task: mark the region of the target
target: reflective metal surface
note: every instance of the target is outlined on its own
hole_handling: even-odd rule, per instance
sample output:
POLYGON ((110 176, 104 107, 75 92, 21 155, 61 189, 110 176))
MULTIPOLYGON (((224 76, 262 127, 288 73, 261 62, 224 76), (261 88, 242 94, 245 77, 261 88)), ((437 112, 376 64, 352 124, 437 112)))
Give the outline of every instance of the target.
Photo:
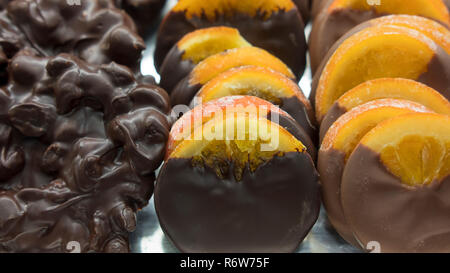
MULTIPOLYGON (((135 232, 131 236, 130 240, 132 252, 143 253, 176 253, 178 251, 166 237, 160 227, 154 206, 153 197, 148 206, 138 213, 138 226, 135 232)), ((346 243, 332 228, 327 219, 326 212, 322 209, 318 220, 310 233, 297 250, 298 253, 346 253, 359 252, 359 250, 346 243)), ((147 40, 147 47, 141 67, 143 74, 152 75, 159 81, 159 75, 157 74, 153 64, 153 53, 155 48, 156 32, 157 25, 155 28, 155 33, 147 40)), ((307 97, 310 93, 311 77, 311 72, 309 65, 304 75, 299 84, 307 97)), ((165 13, 175 4, 177 0, 169 0, 163 13, 165 13)), ((306 28, 305 33, 308 37, 311 28, 310 24, 306 28)))

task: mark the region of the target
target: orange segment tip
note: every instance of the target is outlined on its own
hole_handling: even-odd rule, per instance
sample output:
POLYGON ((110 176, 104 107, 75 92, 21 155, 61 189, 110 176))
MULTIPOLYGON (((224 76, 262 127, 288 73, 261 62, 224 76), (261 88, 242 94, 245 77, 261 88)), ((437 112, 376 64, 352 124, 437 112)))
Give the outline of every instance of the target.
POLYGON ((231 49, 224 52, 213 55, 207 58, 198 64, 191 73, 190 81, 190 85, 194 85, 199 84, 203 85, 221 73, 233 68, 250 65, 270 68, 283 74, 292 79, 295 79, 295 75, 292 72, 281 60, 262 49, 255 47, 243 47, 241 48, 231 49))
POLYGON ((381 79, 370 80, 359 85, 347 92, 338 99, 337 103, 339 107, 344 109, 347 111, 357 106, 373 100, 388 98, 395 99, 407 100, 419 103, 436 113, 450 115, 450 102, 442 95, 437 91, 431 88, 426 85, 413 80, 398 78, 379 78, 381 79))
POLYGON ((340 117, 330 128, 326 134, 322 143, 321 150, 325 151, 326 150, 333 149, 344 152, 347 160, 360 141, 362 137, 379 123, 387 119, 397 116, 415 112, 432 112, 422 105, 410 101, 390 99, 379 99, 354 108, 340 117))
POLYGON ((449 12, 445 4, 442 0, 407 0, 409 1, 401 0, 335 0, 328 8, 329 14, 335 10, 348 8, 361 11, 366 11, 373 10, 380 14, 400 14, 417 15, 434 19, 442 22, 450 26, 450 19, 449 12))
POLYGON ((213 27, 196 30, 185 35, 177 44, 178 49, 183 52, 182 59, 184 60, 189 59, 195 64, 196 64, 210 56, 224 51, 229 49, 252 46, 242 37, 237 29, 233 28, 220 26, 221 27, 213 27))
POLYGON ((414 113, 393 118, 380 123, 363 137, 360 143, 379 154, 381 160, 390 172, 399 178, 403 184, 410 186, 416 186, 427 185, 437 181, 441 181, 450 176, 450 116, 428 113, 414 113))
POLYGON ((194 99, 204 103, 218 98, 233 95, 246 95, 255 96, 269 101, 277 105, 281 105, 283 98, 297 97, 307 108, 312 109, 309 102, 297 84, 286 76, 269 68, 253 66, 245 66, 231 69, 221 74, 213 79, 203 86, 194 99))
POLYGON ((184 0, 177 3, 172 10, 176 12, 185 12, 187 18, 190 19, 195 16, 197 17, 204 16, 211 21, 215 21, 217 14, 222 15, 226 17, 230 17, 238 13, 245 14, 254 17, 258 14, 264 15, 264 19, 268 19, 274 13, 282 10, 287 11, 296 8, 294 4, 291 0, 217 0, 213 1, 197 0, 184 0))
POLYGON ((340 96, 354 87, 366 81, 374 79, 387 77, 398 78, 416 79, 428 70, 428 65, 437 52, 438 46, 429 38, 417 31, 412 29, 398 26, 375 26, 366 28, 350 37, 341 44, 330 58, 323 71, 318 84, 316 95, 316 111, 317 119, 321 122, 331 106, 340 96))

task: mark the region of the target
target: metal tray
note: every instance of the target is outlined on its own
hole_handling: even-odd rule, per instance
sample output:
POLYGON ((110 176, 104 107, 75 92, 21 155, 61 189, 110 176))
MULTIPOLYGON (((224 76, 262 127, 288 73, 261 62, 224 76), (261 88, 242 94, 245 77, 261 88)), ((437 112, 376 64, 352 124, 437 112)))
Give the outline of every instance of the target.
MULTIPOLYGON (((138 225, 136 230, 130 237, 131 251, 137 253, 175 253, 179 252, 172 244, 165 235, 160 227, 158 219, 155 210, 154 203, 152 197, 148 206, 138 213, 138 225)), ((336 233, 330 224, 323 208, 322 209, 319 218, 310 233, 296 251, 298 253, 354 253, 360 251, 347 243, 336 233)), ((147 42, 147 49, 145 50, 141 68, 143 74, 149 75, 153 75, 158 82, 159 76, 154 68, 153 59, 153 54, 155 47, 157 25, 155 25, 155 29, 153 33, 149 38, 147 42)), ((299 84, 306 96, 310 94, 312 76, 309 64, 299 84)), ((175 4, 178 0, 169 0, 162 14, 166 14, 175 4)), ((305 33, 308 38, 312 25, 308 25, 305 29, 305 33)))

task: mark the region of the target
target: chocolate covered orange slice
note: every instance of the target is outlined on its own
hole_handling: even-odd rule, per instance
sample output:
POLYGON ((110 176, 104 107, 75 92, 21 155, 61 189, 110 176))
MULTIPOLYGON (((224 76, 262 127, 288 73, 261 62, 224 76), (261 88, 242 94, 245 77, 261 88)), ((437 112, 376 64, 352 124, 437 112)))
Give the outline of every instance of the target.
POLYGON ((381 252, 449 252, 449 229, 448 198, 450 191, 450 116, 435 114, 421 114, 415 113, 394 118, 381 123, 367 134, 358 145, 350 157, 344 171, 342 179, 342 191, 341 196, 344 213, 351 229, 362 245, 366 245, 369 241, 375 241, 380 244, 381 252))
POLYGON ((387 119, 397 116, 415 112, 427 112, 428 110, 423 106, 419 104, 407 101, 388 99, 383 99, 370 102, 354 108, 339 118, 326 134, 319 152, 318 161, 318 169, 321 177, 322 193, 322 200, 327 211, 329 220, 338 232, 345 240, 354 245, 358 245, 345 219, 340 202, 341 194, 341 179, 347 160, 362 137, 379 123, 387 119))
POLYGON ((187 34, 179 41, 174 45, 165 58, 160 70, 160 74, 161 78, 160 85, 170 93, 179 81, 188 75, 195 65, 202 61, 206 58, 229 49, 251 46, 240 34, 237 29, 226 27, 209 27, 211 28, 200 29, 187 34))
POLYGON ((292 116, 302 127, 313 140, 317 137, 315 136, 316 130, 314 116, 309 102, 297 84, 281 73, 263 67, 248 66, 231 69, 221 74, 203 86, 195 97, 193 103, 203 103, 215 99, 227 96, 238 95, 246 95, 255 96, 269 101, 277 105, 292 116))
POLYGON ((391 14, 400 14, 415 15, 432 19, 439 22, 444 25, 450 26, 450 15, 443 1, 441 0, 412 0, 408 1, 400 0, 376 1, 358 0, 335 0, 327 2, 323 1, 323 8, 315 20, 309 41, 309 45, 311 58, 311 64, 313 72, 317 69, 320 63, 335 42, 355 26, 371 19, 391 14))
POLYGON ((297 248, 312 226, 317 218, 320 206, 317 178, 313 163, 303 144, 281 127, 265 118, 249 115, 230 115, 211 120, 195 130, 191 138, 180 143, 165 162, 158 177, 155 194, 155 206, 162 228, 177 248, 184 252, 292 252, 297 248))
POLYGON ((322 72, 315 95, 316 116, 320 123, 335 101, 346 92, 359 84, 369 80, 386 77, 394 77, 411 79, 419 81, 437 90, 447 98, 450 98, 450 56, 432 40, 413 29, 397 26, 373 26, 365 29, 355 34, 343 42, 329 59, 322 72))
POLYGON ((357 106, 373 100, 388 98, 407 100, 419 103, 436 113, 450 115, 450 102, 438 92, 427 86, 418 82, 411 80, 399 78, 380 78, 363 83, 347 92, 336 101, 325 116, 320 126, 320 139, 322 140, 327 131, 338 118, 350 110, 357 106))
POLYGON ((197 0, 184 0, 178 2, 163 20, 159 30, 155 55, 155 63, 158 71, 167 54, 174 44, 180 40, 185 34, 198 29, 214 26, 230 26, 238 29, 244 38, 253 45, 263 48, 283 60, 292 70, 297 77, 302 77, 306 62, 306 42, 304 32, 304 25, 300 13, 292 0, 215 0, 211 1, 197 0))
POLYGON ((216 76, 232 68, 251 65, 271 68, 272 69, 281 73, 292 79, 296 79, 291 70, 280 60, 266 51, 262 49, 254 47, 243 47, 229 50, 210 56, 198 64, 191 72, 188 76, 178 83, 171 95, 172 106, 173 105, 183 104, 188 105, 201 87, 216 76))
POLYGON ((311 139, 300 125, 287 113, 268 101, 252 96, 229 96, 215 99, 195 107, 190 111, 184 114, 173 126, 170 134, 166 152, 167 159, 179 143, 191 136, 195 129, 201 126, 212 119, 222 116, 230 115, 253 115, 266 118, 280 125, 305 145, 307 151, 315 162, 316 156, 316 150, 311 139))

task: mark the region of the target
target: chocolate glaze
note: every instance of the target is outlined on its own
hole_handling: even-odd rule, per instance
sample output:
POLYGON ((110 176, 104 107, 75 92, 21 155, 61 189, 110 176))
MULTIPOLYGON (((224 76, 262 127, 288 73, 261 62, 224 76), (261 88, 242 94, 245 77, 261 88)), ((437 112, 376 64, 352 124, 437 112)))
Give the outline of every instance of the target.
POLYGON ((131 17, 135 22, 141 35, 146 36, 148 35, 153 25, 153 23, 161 11, 165 4, 167 0, 114 0, 116 6, 125 10, 131 17))
POLYGON ((305 24, 310 20, 311 12, 311 0, 293 0, 293 1, 297 7, 302 17, 304 24, 305 24))
POLYGON ((311 19, 314 20, 320 12, 328 6, 333 0, 312 0, 311 15, 311 19))
POLYGON ((197 29, 223 25, 237 28, 243 37, 252 44, 266 50, 279 58, 288 65, 296 76, 301 77, 305 68, 306 62, 306 53, 307 47, 304 32, 304 25, 298 10, 295 8, 288 11, 284 11, 274 12, 266 21, 264 18, 265 14, 258 13, 255 17, 250 17, 245 14, 236 13, 231 17, 226 17, 221 14, 216 14, 216 20, 213 22, 209 21, 203 13, 200 17, 194 17, 191 19, 187 19, 184 12, 170 12, 164 19, 159 31, 155 54, 155 65, 158 71, 159 71, 165 57, 170 50, 184 35, 197 29))
POLYGON ((106 64, 112 61, 132 68, 135 72, 139 72, 140 61, 145 44, 141 37, 137 34, 135 25, 128 15, 115 7, 111 0, 81 0, 81 5, 69 5, 66 1, 54 0, 12 0, 0 17, 0 24, 7 29, 0 32, 0 45, 10 59, 19 49, 27 47, 33 48, 42 56, 54 56, 60 53, 71 53, 92 64, 106 64))
POLYGON ((359 246, 359 245, 349 227, 344 215, 341 203, 341 189, 342 175, 345 165, 345 153, 334 149, 327 150, 320 150, 317 163, 317 168, 319 172, 322 196, 322 200, 327 213, 328 218, 333 226, 341 237, 354 246, 359 246))
POLYGON ((167 115, 170 110, 167 93, 155 86, 138 84, 129 68, 113 63, 99 66, 88 64, 66 53, 53 57, 37 57, 27 50, 16 54, 8 68, 10 77, 8 85, 0 89, 0 201, 0 252, 59 252, 70 251, 67 244, 71 241, 78 241, 82 252, 128 252, 128 232, 133 231, 136 224, 136 211, 146 205, 153 191, 154 173, 162 161, 170 126, 167 115))
POLYGON ((450 216, 448 212, 450 188, 450 177, 448 176, 442 181, 436 181, 427 186, 411 187, 402 184, 399 178, 390 173, 382 163, 378 154, 363 145, 359 145, 349 159, 345 168, 342 181, 342 191, 341 195, 344 212, 352 230, 359 241, 364 246, 371 241, 376 241, 380 243, 382 252, 450 252, 450 216))
MULTIPOLYGON (((435 89, 445 96, 448 99, 450 99, 450 57, 443 48, 436 44, 436 52, 430 61, 426 72, 420 75, 418 79, 414 79, 435 89)), ((313 78, 311 92, 309 98, 310 102, 314 107, 317 88, 320 80, 321 75, 329 60, 340 45, 348 38, 354 34, 366 28, 371 26, 370 22, 366 22, 357 26, 348 32, 335 43, 322 61, 313 78)))
MULTIPOLYGON (((184 51, 182 51, 175 45, 169 52, 165 58, 161 66, 159 73, 161 77, 160 86, 166 90, 170 95, 178 83, 188 76, 195 66, 195 64, 190 59, 183 60, 184 51)), ((172 103, 174 105, 183 104, 178 101, 172 103)), ((197 90, 192 97, 188 100, 189 102, 197 92, 197 90)))
POLYGON ((342 107, 336 102, 335 102, 323 119, 320 125, 319 140, 321 144, 328 130, 338 118, 347 112, 347 109, 346 109, 342 107))
POLYGON ((169 159, 162 168, 156 184, 155 193, 155 207, 163 230, 178 249, 184 252, 292 252, 298 247, 317 219, 320 207, 320 201, 316 171, 308 154, 297 153, 288 153, 281 157, 277 156, 262 165, 252 174, 248 168, 244 172, 242 181, 236 182, 232 172, 223 180, 218 179, 214 171, 208 168, 192 167, 190 159, 169 159))

